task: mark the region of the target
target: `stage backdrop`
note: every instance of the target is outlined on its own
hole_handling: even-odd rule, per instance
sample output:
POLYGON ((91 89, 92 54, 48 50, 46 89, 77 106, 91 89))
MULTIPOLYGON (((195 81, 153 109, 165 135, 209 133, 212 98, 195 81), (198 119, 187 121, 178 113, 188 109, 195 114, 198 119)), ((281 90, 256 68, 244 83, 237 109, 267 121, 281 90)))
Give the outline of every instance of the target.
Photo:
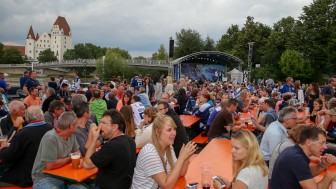
POLYGON ((211 81, 217 81, 218 77, 215 76, 215 72, 217 71, 217 72, 221 77, 225 72, 224 67, 223 65, 213 64, 207 64, 187 63, 182 63, 181 66, 181 70, 178 70, 178 74, 176 76, 184 75, 187 76, 193 80, 199 80, 206 81, 204 80, 211 81), (221 72, 221 74, 218 73, 221 72))

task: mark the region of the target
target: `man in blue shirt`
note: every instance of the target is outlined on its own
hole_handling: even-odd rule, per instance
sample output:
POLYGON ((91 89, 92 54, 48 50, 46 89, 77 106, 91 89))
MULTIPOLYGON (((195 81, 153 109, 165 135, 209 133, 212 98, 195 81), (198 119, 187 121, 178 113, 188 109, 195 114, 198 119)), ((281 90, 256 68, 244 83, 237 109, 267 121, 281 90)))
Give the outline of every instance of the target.
POLYGON ((298 144, 287 148, 279 155, 274 165, 274 168, 272 174, 272 178, 270 182, 270 188, 275 189, 286 189, 309 188, 315 189, 319 188, 323 188, 327 189, 330 185, 333 180, 336 180, 336 174, 331 172, 327 173, 321 181, 317 182, 315 181, 314 176, 318 175, 327 168, 331 164, 335 163, 335 157, 329 154, 322 155, 320 164, 314 165, 309 165, 310 162, 309 157, 312 156, 320 157, 322 153, 327 147, 326 140, 326 136, 325 132, 321 129, 317 127, 313 126, 304 126, 300 134, 298 144))
POLYGON ((286 83, 281 86, 278 92, 282 94, 289 92, 292 93, 293 98, 296 98, 294 83, 294 81, 292 77, 288 77, 287 76, 286 83))
POLYGON ((0 89, 1 87, 4 91, 4 94, 7 98, 8 90, 11 88, 10 85, 7 84, 5 80, 5 73, 0 72, 0 89))
POLYGON ((28 90, 32 87, 34 87, 38 89, 39 90, 43 89, 42 88, 42 87, 37 79, 36 80, 37 75, 36 71, 32 70, 34 71, 30 71, 29 74, 30 77, 27 79, 23 88, 24 91, 28 96, 29 94, 28 90))
POLYGON ((25 70, 24 74, 20 79, 20 88, 22 91, 26 81, 29 77, 28 73, 30 72, 26 71, 25 70))

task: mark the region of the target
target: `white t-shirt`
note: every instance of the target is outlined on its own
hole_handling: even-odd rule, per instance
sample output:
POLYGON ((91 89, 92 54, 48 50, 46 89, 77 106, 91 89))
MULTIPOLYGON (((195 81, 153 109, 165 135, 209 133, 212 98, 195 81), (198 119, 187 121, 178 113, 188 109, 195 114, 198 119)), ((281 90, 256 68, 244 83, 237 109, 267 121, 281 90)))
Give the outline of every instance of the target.
POLYGON ((237 180, 239 180, 244 183, 248 186, 248 189, 267 189, 268 185, 268 175, 263 176, 262 173, 262 169, 258 166, 250 166, 241 170, 238 175, 236 179, 237 180))
POLYGON ((137 148, 142 147, 148 143, 151 143, 152 141, 151 136, 152 138, 152 125, 153 125, 152 123, 146 127, 144 126, 146 128, 140 129, 136 129, 135 132, 135 140, 136 146, 137 148))
POLYGON ((144 112, 145 108, 141 102, 136 102, 132 104, 131 105, 133 112, 133 114, 134 122, 137 128, 138 128, 141 122, 143 121, 144 117, 144 112))
MULTIPOLYGON (((152 177, 154 175, 159 173, 164 172, 164 168, 160 158, 153 144, 146 144, 141 150, 137 158, 136 166, 134 170, 134 173, 132 183, 132 189, 157 189, 158 185, 152 177)), ((170 166, 165 155, 164 157, 164 161, 168 163, 166 163, 167 174, 170 174, 171 170, 170 166)), ((174 164, 175 164, 177 160, 172 146, 170 146, 171 151, 173 158, 174 164)))

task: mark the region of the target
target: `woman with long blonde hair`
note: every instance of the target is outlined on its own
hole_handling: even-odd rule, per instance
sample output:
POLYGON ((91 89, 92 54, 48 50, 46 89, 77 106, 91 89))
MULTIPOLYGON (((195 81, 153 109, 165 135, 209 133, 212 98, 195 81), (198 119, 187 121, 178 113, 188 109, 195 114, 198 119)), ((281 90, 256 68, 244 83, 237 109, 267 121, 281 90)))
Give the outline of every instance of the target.
MULTIPOLYGON (((232 170, 234 178, 232 182, 225 178, 221 178, 227 186, 231 186, 232 189, 266 189, 268 185, 268 169, 266 164, 262 156, 257 139, 254 134, 249 131, 245 130, 241 130, 232 136, 232 170)), ((219 182, 214 182, 215 188, 220 188, 219 182)))
POLYGON ((135 137, 135 124, 133 116, 133 111, 131 106, 129 105, 125 105, 127 106, 123 106, 120 110, 120 112, 123 116, 126 124, 125 128, 125 132, 124 133, 129 136, 133 138, 135 137))
POLYGON ((171 76, 167 76, 166 79, 166 83, 165 92, 170 93, 170 92, 174 92, 174 89, 173 80, 171 76))
POLYGON ((173 188, 178 178, 185 175, 189 164, 189 160, 190 156, 194 153, 196 149, 196 145, 192 142, 186 143, 188 144, 182 146, 178 159, 176 157, 172 145, 174 141, 176 134, 176 127, 175 123, 171 117, 165 115, 159 114, 155 119, 153 123, 152 136, 152 143, 146 144, 139 153, 134 171, 132 186, 133 189, 144 188, 148 189, 167 188, 173 188))

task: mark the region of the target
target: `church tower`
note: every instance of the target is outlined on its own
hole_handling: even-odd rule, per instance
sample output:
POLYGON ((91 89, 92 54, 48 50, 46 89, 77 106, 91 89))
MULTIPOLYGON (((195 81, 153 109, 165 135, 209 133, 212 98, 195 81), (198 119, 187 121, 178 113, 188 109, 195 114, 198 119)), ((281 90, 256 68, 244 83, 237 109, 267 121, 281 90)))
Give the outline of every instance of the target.
POLYGON ((35 39, 36 41, 32 26, 31 25, 26 38, 25 53, 28 59, 33 59, 37 58, 35 56, 35 39))

